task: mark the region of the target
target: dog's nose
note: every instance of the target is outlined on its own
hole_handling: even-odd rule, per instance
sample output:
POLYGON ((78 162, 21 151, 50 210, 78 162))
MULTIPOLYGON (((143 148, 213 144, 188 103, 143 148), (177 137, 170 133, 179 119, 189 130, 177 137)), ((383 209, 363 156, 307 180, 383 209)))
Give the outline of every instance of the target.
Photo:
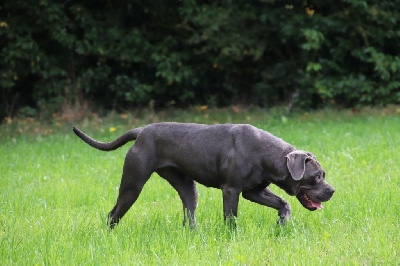
POLYGON ((333 187, 329 187, 325 189, 326 193, 332 196, 334 194, 335 190, 333 187))

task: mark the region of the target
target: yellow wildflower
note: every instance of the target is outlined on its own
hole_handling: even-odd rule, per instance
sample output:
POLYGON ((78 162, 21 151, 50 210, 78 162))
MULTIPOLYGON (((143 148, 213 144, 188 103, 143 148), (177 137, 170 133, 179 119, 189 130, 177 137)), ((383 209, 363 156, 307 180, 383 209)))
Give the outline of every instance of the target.
POLYGON ((116 130, 116 128, 115 127, 112 127, 108 130, 111 132, 117 131, 116 130))
POLYGON ((311 16, 314 14, 315 10, 313 9, 311 8, 313 7, 306 7, 305 10, 308 15, 311 16))

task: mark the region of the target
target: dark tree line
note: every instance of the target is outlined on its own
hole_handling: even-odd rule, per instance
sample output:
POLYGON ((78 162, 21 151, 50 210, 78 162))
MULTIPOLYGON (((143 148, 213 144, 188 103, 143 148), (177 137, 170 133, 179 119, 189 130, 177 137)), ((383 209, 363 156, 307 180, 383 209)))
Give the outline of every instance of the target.
POLYGON ((59 110, 60 106, 80 104, 84 101, 107 108, 125 108, 152 103, 158 106, 174 104, 180 106, 209 103, 224 105, 240 103, 269 107, 280 104, 292 105, 303 108, 317 108, 327 106, 351 107, 369 105, 399 104, 400 98, 400 1, 327 0, 323 1, 240 0, 232 1, 162 0, 158 1, 110 0, 88 1, 13 0, 0 3, 0 57, 1 117, 14 114, 18 110, 59 110))

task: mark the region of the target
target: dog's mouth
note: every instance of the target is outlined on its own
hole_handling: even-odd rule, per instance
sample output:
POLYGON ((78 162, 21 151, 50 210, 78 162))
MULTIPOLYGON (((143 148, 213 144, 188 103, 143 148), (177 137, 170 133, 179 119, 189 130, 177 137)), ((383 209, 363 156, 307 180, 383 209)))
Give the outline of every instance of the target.
POLYGON ((304 207, 309 210, 312 211, 314 211, 318 209, 323 209, 321 202, 316 202, 310 199, 307 195, 306 193, 300 192, 297 196, 298 199, 303 206, 304 207))

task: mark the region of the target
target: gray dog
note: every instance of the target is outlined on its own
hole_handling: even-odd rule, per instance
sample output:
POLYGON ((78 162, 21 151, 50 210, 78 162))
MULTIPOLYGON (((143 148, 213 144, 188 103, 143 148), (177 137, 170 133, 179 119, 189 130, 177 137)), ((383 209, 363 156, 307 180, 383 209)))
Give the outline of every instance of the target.
POLYGON ((236 217, 240 192, 245 199, 278 210, 279 219, 277 223, 284 223, 289 220, 291 209, 290 205, 284 200, 270 191, 267 187, 272 183, 285 190, 289 195, 295 196, 305 208, 311 211, 322 208, 321 202, 328 201, 336 190, 325 181, 325 171, 312 153, 297 150, 289 144, 267 132, 250 125, 229 124, 209 125, 182 123, 155 123, 147 126, 130 130, 115 140, 109 143, 105 143, 94 140, 75 127, 73 129, 76 135, 91 146, 100 150, 107 151, 115 150, 130 141, 136 140, 134 146, 130 148, 126 156, 116 205, 108 215, 107 223, 112 229, 137 199, 143 187, 154 171, 166 180, 176 189, 183 203, 184 217, 183 225, 188 219, 190 227, 196 227, 195 211, 198 199, 196 181, 204 186, 222 189, 224 219, 236 217))

